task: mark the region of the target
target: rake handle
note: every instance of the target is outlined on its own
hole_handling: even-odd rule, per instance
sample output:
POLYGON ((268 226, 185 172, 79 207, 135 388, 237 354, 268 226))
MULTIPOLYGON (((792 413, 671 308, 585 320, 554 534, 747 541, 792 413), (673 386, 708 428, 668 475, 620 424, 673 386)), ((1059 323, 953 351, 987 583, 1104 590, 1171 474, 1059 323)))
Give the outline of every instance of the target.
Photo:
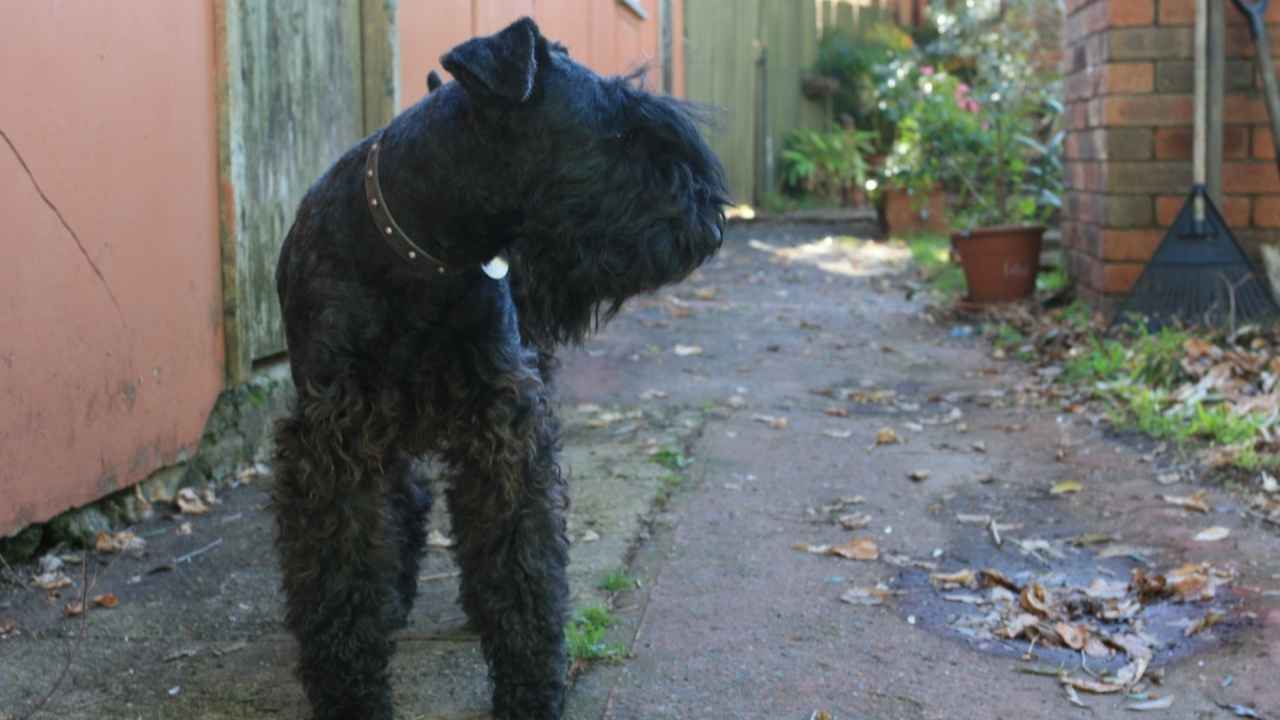
MULTIPOLYGON (((1273 142, 1280 145, 1280 86, 1277 82, 1274 63, 1271 53, 1271 48, 1265 24, 1264 15, 1270 0, 1260 0, 1256 2, 1246 2, 1246 0, 1233 0, 1235 5, 1249 20, 1251 32, 1255 42, 1258 60, 1265 90, 1266 102, 1271 128, 1273 142)), ((1278 171, 1280 171, 1280 152, 1276 159, 1278 171)))

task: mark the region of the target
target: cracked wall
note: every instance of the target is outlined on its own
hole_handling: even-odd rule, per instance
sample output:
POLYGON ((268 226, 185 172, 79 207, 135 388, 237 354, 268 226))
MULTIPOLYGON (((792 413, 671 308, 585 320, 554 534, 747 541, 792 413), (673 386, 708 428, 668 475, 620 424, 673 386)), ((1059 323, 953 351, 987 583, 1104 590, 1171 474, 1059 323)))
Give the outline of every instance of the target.
POLYGON ((205 421, 223 385, 223 347, 217 214, 213 12, 211 4, 154 2, 105 5, 24 3, 7 7, 0 29, 0 86, 7 91, 0 126, 0 217, 4 217, 0 288, 0 537, 136 482, 190 453, 199 444, 205 421))

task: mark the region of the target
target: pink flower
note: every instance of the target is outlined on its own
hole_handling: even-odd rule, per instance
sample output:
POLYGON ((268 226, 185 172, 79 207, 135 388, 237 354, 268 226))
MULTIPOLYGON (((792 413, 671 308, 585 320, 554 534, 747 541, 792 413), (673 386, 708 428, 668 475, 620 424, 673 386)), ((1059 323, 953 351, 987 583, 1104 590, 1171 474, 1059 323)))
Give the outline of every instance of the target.
POLYGON ((954 98, 956 103, 959 108, 966 112, 975 113, 979 112, 980 106, 978 102, 969 95, 971 89, 967 84, 961 83, 957 85, 954 94, 954 98))
POLYGON ((931 66, 921 66, 921 74, 927 77, 932 76, 936 70, 931 66))

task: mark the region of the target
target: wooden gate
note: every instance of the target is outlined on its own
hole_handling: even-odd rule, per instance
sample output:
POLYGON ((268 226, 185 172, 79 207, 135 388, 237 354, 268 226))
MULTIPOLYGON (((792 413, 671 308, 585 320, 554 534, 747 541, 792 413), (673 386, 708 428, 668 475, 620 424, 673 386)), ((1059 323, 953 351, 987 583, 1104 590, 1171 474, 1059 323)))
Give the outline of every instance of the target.
POLYGON ((274 0, 268 4, 251 0, 218 0, 216 5, 219 55, 220 213, 228 381, 243 381, 255 364, 285 351, 282 322, 274 285, 274 269, 280 248, 300 199, 312 182, 355 141, 387 120, 395 105, 395 53, 394 0, 274 0))
POLYGON ((711 143, 724 163, 735 202, 760 202, 764 194, 777 188, 776 175, 772 167, 785 136, 795 128, 821 129, 826 122, 823 105, 805 98, 801 91, 803 80, 815 65, 821 33, 828 28, 850 29, 868 18, 889 19, 904 25, 918 24, 923 18, 926 0, 685 0, 686 77, 688 98, 722 110, 720 122, 711 135, 711 143))
POLYGON ((688 98, 721 110, 709 140, 724 163, 734 201, 757 202, 771 187, 771 166, 782 138, 796 127, 818 127, 822 120, 822 107, 801 95, 801 80, 817 59, 817 6, 810 0, 685 0, 686 84, 688 98))

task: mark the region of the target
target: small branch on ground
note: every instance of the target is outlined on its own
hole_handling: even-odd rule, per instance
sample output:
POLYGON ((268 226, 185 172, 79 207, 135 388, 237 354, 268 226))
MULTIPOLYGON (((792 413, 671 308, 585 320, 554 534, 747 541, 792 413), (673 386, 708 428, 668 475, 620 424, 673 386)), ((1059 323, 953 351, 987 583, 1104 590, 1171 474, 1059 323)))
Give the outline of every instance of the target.
POLYGON ((5 579, 12 584, 18 587, 27 588, 27 583, 23 581, 21 577, 15 572, 2 555, 0 555, 0 564, 5 572, 5 579))
POLYGON ((68 645, 65 659, 59 675, 45 695, 25 714, 17 716, 17 720, 29 720, 42 711, 65 681, 69 673, 75 657, 83 643, 87 633, 87 621, 90 610, 89 595, 91 587, 95 584, 100 570, 95 566, 93 578, 88 578, 88 551, 83 551, 81 559, 82 575, 81 579, 80 608, 80 626, 76 639, 68 645))

